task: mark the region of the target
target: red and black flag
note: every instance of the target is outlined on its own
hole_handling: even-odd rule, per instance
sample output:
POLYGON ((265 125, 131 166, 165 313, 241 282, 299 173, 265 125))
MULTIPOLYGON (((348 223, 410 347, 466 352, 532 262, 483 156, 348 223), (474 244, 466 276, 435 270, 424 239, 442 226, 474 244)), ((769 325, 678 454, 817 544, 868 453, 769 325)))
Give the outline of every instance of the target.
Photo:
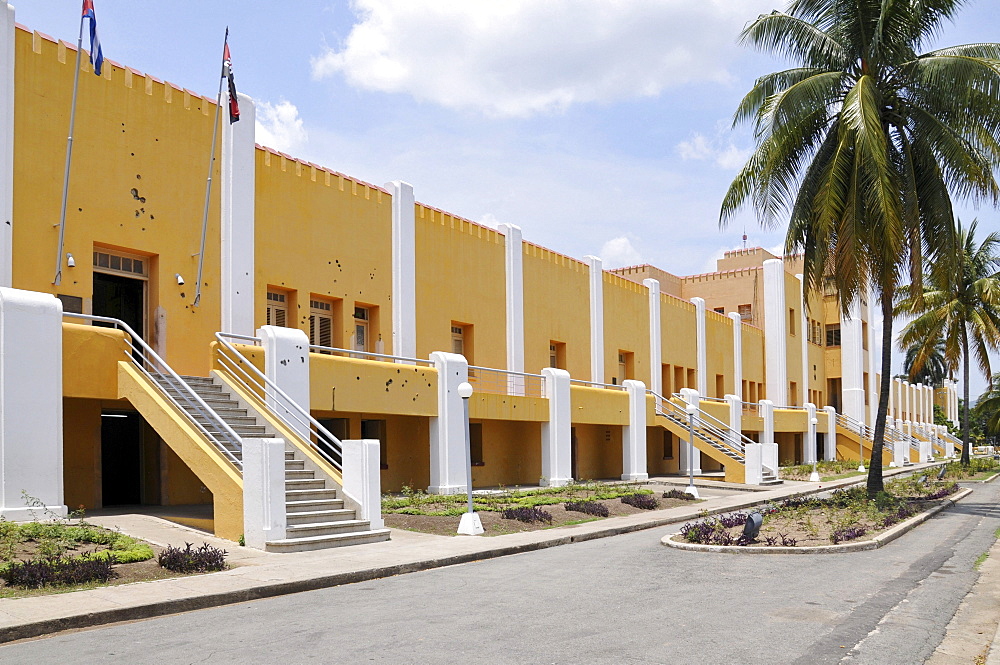
POLYGON ((228 45, 228 29, 227 27, 224 49, 223 76, 228 80, 229 102, 229 117, 231 123, 237 122, 240 118, 240 113, 238 103, 237 94, 232 67, 230 51, 228 45))

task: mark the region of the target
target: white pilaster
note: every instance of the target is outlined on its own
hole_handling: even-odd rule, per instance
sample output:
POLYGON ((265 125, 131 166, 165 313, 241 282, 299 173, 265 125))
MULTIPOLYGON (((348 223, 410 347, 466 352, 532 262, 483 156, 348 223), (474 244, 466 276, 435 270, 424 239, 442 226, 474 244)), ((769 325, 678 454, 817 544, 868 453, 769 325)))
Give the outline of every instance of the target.
POLYGON ((384 185, 392 197, 392 354, 411 358, 416 356, 415 263, 415 203, 413 187, 408 183, 401 181, 393 181, 384 185))
POLYGON ((916 404, 914 421, 922 426, 926 422, 924 398, 925 394, 923 383, 917 383, 914 388, 915 404, 916 404))
POLYGON ((730 432, 737 440, 742 433, 742 403, 738 395, 731 394, 727 394, 724 398, 728 406, 728 424, 730 432))
POLYGON ((61 516, 66 515, 63 491, 62 305, 53 295, 0 287, 0 516, 9 520, 29 520, 34 512, 39 519, 47 517, 25 505, 22 491, 40 500, 49 511, 61 516))
POLYGON ((824 438, 824 458, 827 462, 836 460, 836 453, 837 431, 836 426, 837 414, 835 408, 827 405, 824 409, 827 415, 827 432, 824 438))
POLYGON ((264 549, 267 542, 285 539, 287 531, 285 484, 285 441, 277 438, 243 438, 243 485, 244 537, 246 546, 260 550, 264 549))
POLYGON ((705 300, 699 297, 695 297, 690 300, 695 305, 696 311, 696 361, 697 365, 696 374, 696 382, 698 391, 700 395, 707 395, 708 378, 707 373, 707 352, 706 313, 706 305, 705 300))
POLYGON ((510 224, 500 224, 497 229, 505 236, 505 269, 507 370, 514 372, 524 372, 524 353, 525 349, 524 336, 523 275, 523 260, 522 233, 520 227, 510 224))
POLYGON ((766 399, 759 401, 759 408, 760 414, 763 420, 763 430, 761 434, 762 456, 762 465, 777 475, 779 462, 778 457, 778 446, 775 441, 774 424, 774 405, 772 401, 766 399))
POLYGON ((371 530, 385 528, 381 512, 381 491, 380 441, 377 439, 343 440, 343 491, 359 505, 357 519, 369 521, 371 530))
MULTIPOLYGON (((686 403, 694 405, 700 409, 700 396, 697 390, 689 388, 683 388, 679 392, 686 403)), ((688 472, 689 468, 688 454, 689 446, 687 445, 690 441, 683 441, 680 447, 679 464, 679 468, 682 474, 688 472)), ((691 463, 694 475, 699 475, 702 473, 701 462, 701 451, 695 446, 691 444, 692 458, 691 463)))
POLYGON ((648 278, 643 280, 643 284, 648 291, 649 325, 650 355, 650 382, 651 390, 658 395, 663 396, 662 383, 661 317, 660 284, 658 280, 648 278))
POLYGON ((779 259, 770 259, 763 262, 764 282, 764 310, 765 374, 766 394, 773 404, 786 405, 788 390, 787 365, 787 317, 783 261, 779 259))
POLYGON ((880 390, 877 376, 881 369, 879 360, 881 347, 875 343, 874 323, 879 316, 876 312, 877 308, 873 305, 876 301, 874 292, 870 292, 868 296, 868 327, 867 331, 868 357, 868 385, 864 387, 868 393, 868 425, 874 428, 877 417, 880 390))
POLYGON ((252 335, 254 328, 255 233, 255 102, 247 95, 237 94, 242 119, 235 123, 223 122, 220 196, 221 214, 221 274, 220 278, 221 296, 221 323, 223 331, 243 335, 252 335))
MULTIPOLYGON (((265 325, 258 329, 257 336, 261 339, 265 354, 264 364, 266 376, 278 386, 284 393, 308 414, 310 407, 309 339, 301 329, 265 325)), ((287 406, 284 398, 277 394, 266 395, 266 402, 280 414, 286 413, 287 406)), ((310 434, 308 426, 294 417, 287 419, 287 423, 308 441, 310 434)))
POLYGON ((865 393, 863 381, 863 362, 862 321, 860 311, 860 302, 856 298, 849 308, 849 316, 845 317, 842 311, 840 316, 841 334, 841 353, 843 412, 849 417, 861 423, 865 423, 865 393))
POLYGON ((799 334, 801 349, 801 359, 802 375, 800 380, 799 403, 805 405, 809 400, 809 390, 811 373, 810 368, 808 342, 811 332, 808 326, 808 320, 806 314, 806 293, 804 280, 802 274, 797 274, 796 277, 799 282, 800 299, 800 311, 799 334))
POLYGON ((427 492, 435 494, 455 494, 466 490, 465 448, 466 426, 462 399, 458 393, 458 385, 468 381, 468 362, 463 356, 444 352, 433 352, 430 356, 438 372, 438 415, 430 419, 430 484, 427 492))
POLYGON ((5 2, 0 8, 0 287, 12 287, 13 229, 14 129, 14 86, 15 52, 14 46, 15 30, 15 8, 5 2))
POLYGON ((939 435, 941 436, 945 451, 945 456, 952 459, 955 455, 954 444, 950 437, 944 437, 947 433, 947 428, 944 424, 938 427, 939 435))
POLYGON ((816 432, 817 427, 811 423, 816 417, 817 410, 815 404, 807 402, 804 404, 807 414, 807 429, 805 441, 803 448, 803 463, 810 464, 818 460, 818 453, 816 432))
POLYGON ((541 372, 544 378, 545 397, 549 400, 549 420, 542 423, 542 476, 540 480, 540 486, 563 486, 571 482, 571 404, 570 375, 565 369, 545 368, 541 372))
POLYGON ((605 383, 604 354, 604 319, 603 296, 603 261, 598 257, 588 255, 584 257, 588 264, 589 268, 590 300, 590 332, 591 354, 591 381, 598 383, 605 383))
POLYGON ((643 382, 635 380, 627 380, 622 383, 628 393, 629 401, 629 424, 623 428, 623 469, 622 480, 631 481, 648 481, 646 428, 647 424, 646 399, 646 387, 643 382))
POLYGON ((742 345, 742 318, 737 312, 730 312, 728 315, 732 321, 733 337, 733 358, 734 394, 742 401, 744 398, 742 387, 743 354, 742 345))
MULTIPOLYGON (((896 467, 903 467, 909 459, 909 441, 898 441, 894 443, 893 458, 893 462, 896 467)), ((902 421, 898 419, 895 423, 895 429, 902 432, 902 421)), ((887 428, 893 426, 893 421, 887 420, 887 428)))

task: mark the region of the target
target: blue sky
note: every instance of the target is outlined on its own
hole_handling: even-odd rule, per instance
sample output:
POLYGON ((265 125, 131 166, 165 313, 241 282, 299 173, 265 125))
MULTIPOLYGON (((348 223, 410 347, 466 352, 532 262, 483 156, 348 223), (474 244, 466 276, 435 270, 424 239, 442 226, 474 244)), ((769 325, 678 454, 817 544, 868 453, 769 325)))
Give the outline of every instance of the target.
MULTIPOLYGON (((105 57, 210 96, 215 96, 223 32, 228 24, 237 88, 258 100, 258 142, 379 185, 398 178, 413 183, 418 201, 491 226, 503 222, 521 225, 526 239, 572 256, 600 255, 609 267, 648 262, 681 276, 711 270, 721 251, 739 246, 745 225, 750 245, 780 246, 784 229, 763 232, 749 212, 720 232, 717 222, 720 199, 753 144, 747 131, 730 129, 731 114, 756 77, 783 64, 736 45, 740 29, 759 14, 784 6, 780 0, 344 0, 154 2, 146 0, 94 0, 105 57)), ((79 29, 79 0, 21 0, 14 3, 19 24, 73 42, 79 29)), ((973 0, 940 37, 940 45, 1000 40, 1000 21, 990 9, 991 0, 973 0)), ((981 233, 998 228, 996 210, 962 211, 963 220, 979 216, 981 233)))

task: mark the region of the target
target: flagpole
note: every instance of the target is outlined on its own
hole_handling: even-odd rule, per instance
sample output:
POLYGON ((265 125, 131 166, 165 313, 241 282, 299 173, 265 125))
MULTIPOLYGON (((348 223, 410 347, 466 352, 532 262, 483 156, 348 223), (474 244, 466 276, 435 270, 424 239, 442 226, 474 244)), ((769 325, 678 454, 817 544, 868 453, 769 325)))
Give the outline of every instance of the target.
POLYGON ((203 215, 201 242, 195 295, 193 306, 199 306, 201 294, 208 221, 212 183, 212 178, 221 108, 223 85, 225 77, 225 50, 228 40, 228 28, 227 26, 224 42, 222 65, 222 70, 220 74, 219 87, 217 98, 217 106, 213 128, 213 133, 207 179, 203 215))
POLYGON ((68 195, 75 115, 82 48, 83 28, 84 16, 81 16, 78 40, 73 90, 69 131, 67 142, 60 220, 59 225, 59 235, 55 276, 52 284, 58 286, 61 282, 61 273, 65 235, 65 225, 68 195))

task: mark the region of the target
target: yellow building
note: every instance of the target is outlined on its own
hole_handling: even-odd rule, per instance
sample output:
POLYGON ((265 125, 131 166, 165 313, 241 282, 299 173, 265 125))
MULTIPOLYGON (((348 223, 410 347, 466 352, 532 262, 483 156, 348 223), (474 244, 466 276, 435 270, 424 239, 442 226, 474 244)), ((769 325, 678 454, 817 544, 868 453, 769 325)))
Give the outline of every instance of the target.
MULTIPOLYGON (((0 42, 14 57, 0 60, 0 303, 30 303, 0 320, 0 377, 32 377, 59 399, 47 405, 8 382, 1 395, 4 456, 27 460, 12 482, 54 506, 213 504, 216 532, 283 550, 383 538, 377 492, 413 487, 453 493, 465 489, 464 420, 457 385, 468 380, 475 390, 469 401, 473 486, 560 484, 572 479, 633 478, 692 470, 738 482, 767 483, 782 462, 856 455, 874 418, 877 384, 871 315, 864 300, 845 318, 830 297, 803 294, 797 259, 782 260, 759 248, 728 251, 713 273, 680 278, 650 265, 607 271, 598 257, 571 258, 524 240, 516 225, 492 229, 416 201, 411 185, 396 181, 380 187, 254 144, 254 100, 241 96, 242 121, 221 125, 202 257, 202 207, 216 104, 186 89, 107 60, 101 77, 82 64, 65 227, 57 226, 76 53, 72 46, 16 25, 7 6, 0 42), (50 325, 52 302, 66 314, 47 350, 14 332, 50 325), (16 436, 30 430, 29 415, 55 423, 30 455, 16 436), (686 404, 693 404, 698 436, 688 459, 686 404)), ((916 399, 895 417, 916 424, 931 422, 916 399)), ((14 516, 20 493, 4 491, 0 509, 14 516)))

